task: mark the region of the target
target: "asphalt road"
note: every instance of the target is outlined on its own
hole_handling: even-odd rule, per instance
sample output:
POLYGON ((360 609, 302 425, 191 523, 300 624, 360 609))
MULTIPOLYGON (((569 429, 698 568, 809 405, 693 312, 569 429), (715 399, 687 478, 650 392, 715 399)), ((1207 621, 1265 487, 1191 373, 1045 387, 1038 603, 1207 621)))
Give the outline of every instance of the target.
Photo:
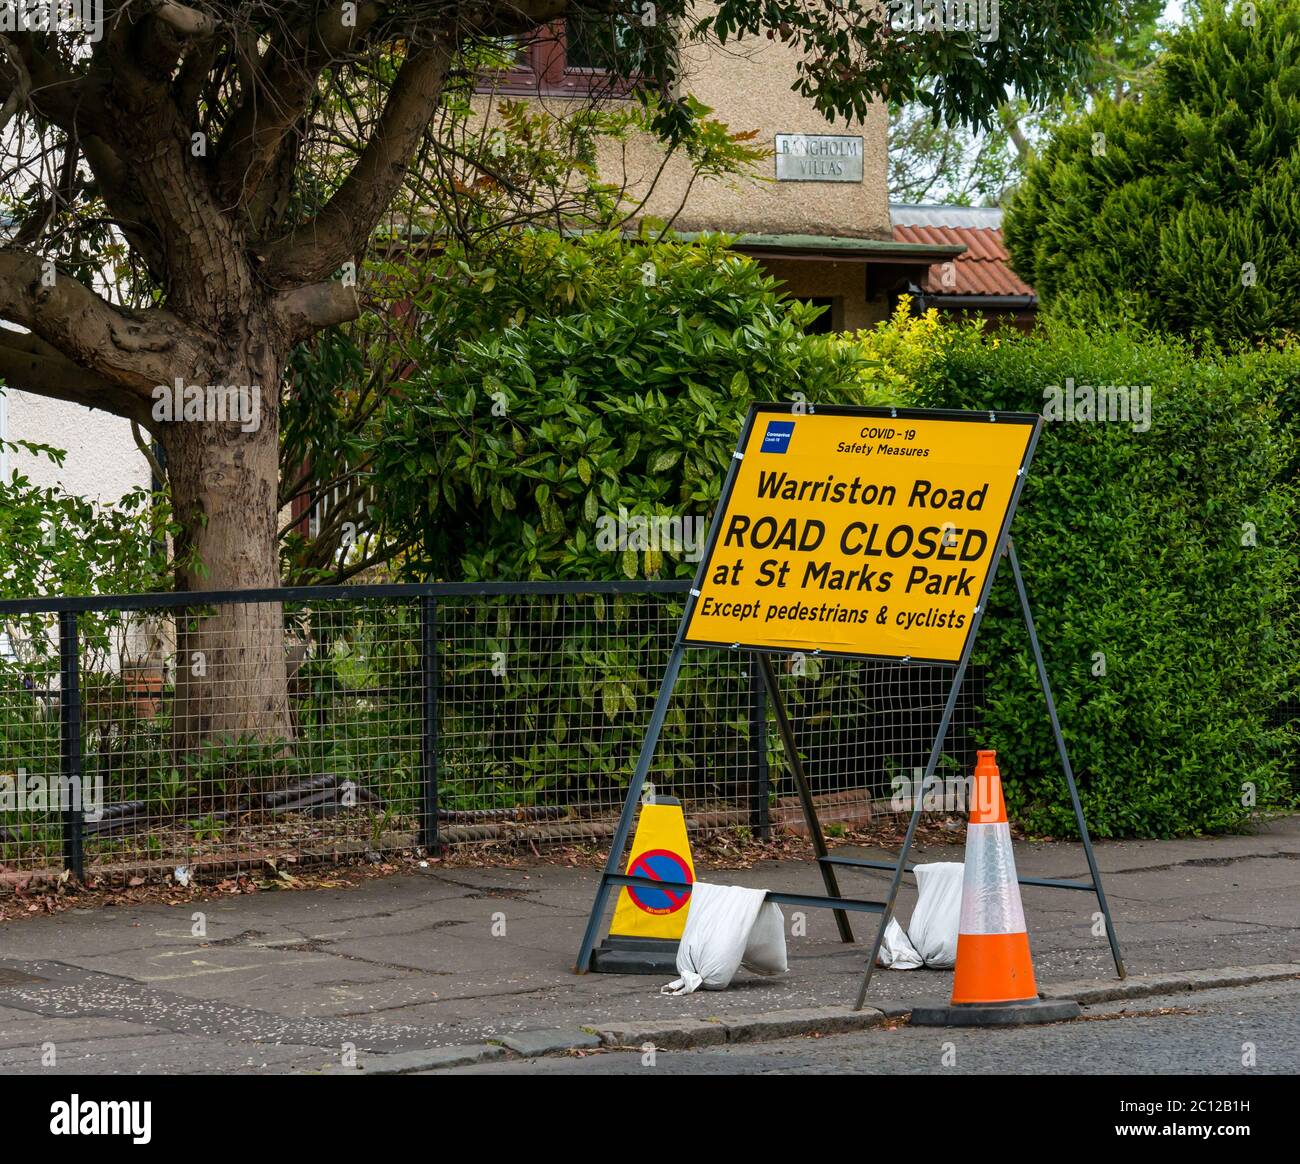
POLYGON ((851 1034, 675 1052, 599 1052, 586 1055, 507 1062, 437 1073, 512 1075, 622 1075, 652 1072, 672 1075, 775 1074, 991 1074, 1218 1075, 1295 1074, 1300 1071, 1300 981, 1286 980, 1242 988, 1189 993, 1087 1007, 1083 1020, 1003 1031, 898 1027, 851 1034))

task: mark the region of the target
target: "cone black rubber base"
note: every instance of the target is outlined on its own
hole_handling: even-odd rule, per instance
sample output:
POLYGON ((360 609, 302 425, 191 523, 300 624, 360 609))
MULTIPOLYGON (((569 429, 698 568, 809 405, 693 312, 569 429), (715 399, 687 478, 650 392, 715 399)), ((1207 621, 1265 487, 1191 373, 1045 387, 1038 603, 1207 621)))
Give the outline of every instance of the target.
POLYGON ((610 936, 592 953, 591 972, 677 977, 676 959, 679 943, 675 940, 610 936))
POLYGON ((1081 1006, 1074 1000, 1053 1000, 1031 999, 1000 1003, 976 1004, 919 1005, 913 1008, 910 1021, 911 1026, 1014 1026, 1065 1021, 1081 1017, 1081 1006))

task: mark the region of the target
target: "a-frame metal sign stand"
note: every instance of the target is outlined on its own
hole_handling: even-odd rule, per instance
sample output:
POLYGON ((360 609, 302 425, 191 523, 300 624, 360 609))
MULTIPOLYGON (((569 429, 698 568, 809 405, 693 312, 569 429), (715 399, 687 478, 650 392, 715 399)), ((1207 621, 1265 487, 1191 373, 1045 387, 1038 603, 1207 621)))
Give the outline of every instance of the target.
MULTIPOLYGON (((611 891, 616 887, 689 890, 689 885, 622 873, 627 844, 688 645, 749 650, 761 672, 807 825, 825 890, 824 895, 769 891, 767 900, 796 906, 833 909, 841 942, 854 942, 848 912, 876 913, 881 917, 866 963, 855 1007, 862 1008, 883 937, 895 907, 924 804, 923 792, 934 776, 954 715, 988 597, 1001 557, 1009 560, 1028 639, 1088 865, 1088 880, 1019 877, 1020 884, 1093 893, 1100 908, 1118 977, 1126 975, 1119 944, 1090 839, 1010 529, 1042 423, 1034 414, 956 412, 881 408, 816 408, 817 417, 862 418, 916 425, 931 421, 947 424, 992 424, 1030 426, 985 574, 958 657, 953 659, 796 646, 775 646, 702 639, 690 631, 745 454, 758 421, 763 417, 815 415, 811 405, 752 405, 724 485, 721 502, 663 676, 574 968, 579 974, 588 971, 611 891), (885 862, 830 855, 770 656, 788 656, 799 649, 821 656, 845 657, 910 666, 953 665, 952 677, 921 780, 915 787, 913 812, 896 862, 885 862), (843 896, 838 885, 837 868, 890 872, 890 887, 883 902, 843 896)), ((794 423, 783 420, 770 424, 760 451, 785 452, 794 423)), ((946 525, 942 547, 955 546, 946 525)), ((892 426, 875 432, 917 432, 892 426)))

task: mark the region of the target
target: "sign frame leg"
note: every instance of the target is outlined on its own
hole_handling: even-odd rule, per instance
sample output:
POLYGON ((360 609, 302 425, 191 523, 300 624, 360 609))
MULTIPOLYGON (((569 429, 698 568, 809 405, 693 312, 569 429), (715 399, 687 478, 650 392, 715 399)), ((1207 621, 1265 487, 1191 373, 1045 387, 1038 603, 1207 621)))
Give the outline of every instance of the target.
MULTIPOLYGON (((923 776, 917 789, 912 816, 893 871, 889 890, 874 941, 866 963, 854 1007, 855 1012, 863 1008, 885 931, 893 915, 899 890, 924 803, 920 790, 927 786, 934 773, 949 731, 965 676, 971 651, 964 652, 956 668, 923 776)), ((969 642, 973 645, 975 637, 973 633, 969 642)))
POLYGON ((593 950, 611 887, 609 876, 619 874, 638 805, 666 716, 670 699, 680 671, 685 648, 679 637, 668 660, 651 718, 626 795, 617 827, 613 838, 574 969, 575 974, 589 973, 593 950))
MULTIPOLYGON (((828 856, 828 851, 789 717, 780 693, 775 672, 767 654, 754 651, 772 705, 784 751, 787 756, 826 891, 829 896, 838 898, 842 897, 834 868, 822 859, 828 856)), ((846 911, 837 908, 834 912, 841 942, 848 943, 855 941, 846 911)))
POLYGON ((1006 548, 1042 692, 1044 696, 1049 719, 1068 788, 1094 891, 1105 921, 1106 931, 1118 978, 1124 980, 1127 975, 1110 909, 1104 891, 1068 752, 1061 728, 1054 699, 1013 540, 1008 536, 1006 548))

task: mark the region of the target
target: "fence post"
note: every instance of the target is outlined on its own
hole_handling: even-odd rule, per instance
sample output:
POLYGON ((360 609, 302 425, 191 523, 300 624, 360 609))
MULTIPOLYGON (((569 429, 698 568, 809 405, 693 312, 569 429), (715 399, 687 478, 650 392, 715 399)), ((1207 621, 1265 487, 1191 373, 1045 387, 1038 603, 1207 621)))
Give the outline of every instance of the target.
POLYGON ((750 824, 754 835, 763 840, 770 839, 769 771, 767 750, 766 693, 758 655, 751 652, 749 658, 748 686, 749 700, 749 731, 751 790, 750 824))
POLYGON ((419 843, 427 852, 433 852, 439 844, 438 805, 438 692, 439 672, 437 656, 437 599, 430 594, 420 598, 422 726, 421 767, 422 773, 422 800, 420 812, 419 843))
POLYGON ((79 688, 79 648, 76 613, 62 610, 59 615, 61 776, 66 800, 63 809, 63 847, 64 865, 78 881, 84 881, 82 766, 81 714, 79 688))

